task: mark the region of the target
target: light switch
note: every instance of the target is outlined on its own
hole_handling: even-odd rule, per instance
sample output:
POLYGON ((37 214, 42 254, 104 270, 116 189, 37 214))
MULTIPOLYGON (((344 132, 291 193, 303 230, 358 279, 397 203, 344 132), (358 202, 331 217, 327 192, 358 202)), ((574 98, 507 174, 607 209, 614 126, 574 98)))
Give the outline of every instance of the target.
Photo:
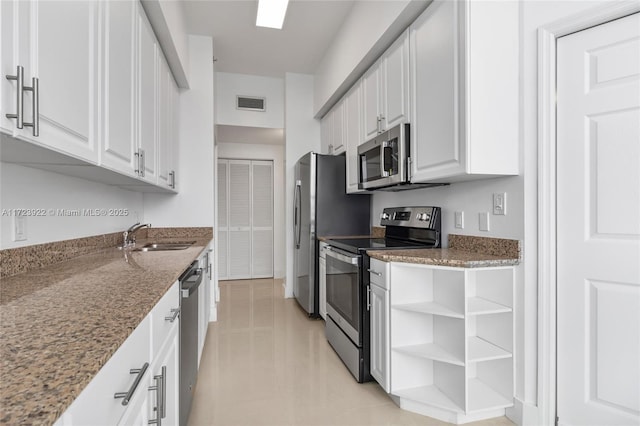
POLYGON ((479 213, 479 230, 482 231, 488 231, 490 230, 489 221, 489 212, 483 212, 479 213))
POLYGON ((464 212, 460 211, 456 211, 454 214, 455 219, 454 224, 455 228, 462 229, 464 228, 464 212))
POLYGON ((14 241, 23 241, 27 240, 27 229, 26 216, 18 215, 20 216, 14 216, 14 241))
POLYGON ((506 192, 501 193, 493 193, 493 215, 506 215, 507 203, 506 205, 507 198, 506 200, 507 195, 506 192))

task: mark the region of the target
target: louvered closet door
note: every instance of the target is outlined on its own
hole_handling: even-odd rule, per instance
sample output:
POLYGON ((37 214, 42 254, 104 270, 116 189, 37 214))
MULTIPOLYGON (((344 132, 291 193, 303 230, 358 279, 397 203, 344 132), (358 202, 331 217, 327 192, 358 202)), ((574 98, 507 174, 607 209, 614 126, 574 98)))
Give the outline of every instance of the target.
POLYGON ((228 278, 233 279, 244 279, 251 278, 251 181, 250 177, 251 167, 251 162, 246 160, 229 160, 228 166, 229 170, 228 227, 228 247, 229 265, 228 278))
POLYGON ((252 180, 253 184, 252 193, 252 254, 251 258, 253 278, 273 277, 273 163, 270 161, 252 161, 252 180))
POLYGON ((228 161, 222 160, 218 162, 218 169, 217 173, 218 179, 218 222, 216 232, 215 231, 218 247, 218 279, 224 280, 228 278, 228 258, 227 254, 228 250, 227 243, 228 245, 228 186, 229 182, 228 175, 228 161))

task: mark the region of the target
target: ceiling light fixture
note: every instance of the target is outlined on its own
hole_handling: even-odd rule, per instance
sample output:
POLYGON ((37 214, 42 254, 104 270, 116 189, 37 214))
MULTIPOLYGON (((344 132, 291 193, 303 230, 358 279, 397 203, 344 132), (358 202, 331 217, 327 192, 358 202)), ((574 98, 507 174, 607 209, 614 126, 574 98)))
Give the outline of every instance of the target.
POLYGON ((256 26, 272 28, 278 29, 282 29, 283 24, 289 0, 259 0, 256 22, 256 26))

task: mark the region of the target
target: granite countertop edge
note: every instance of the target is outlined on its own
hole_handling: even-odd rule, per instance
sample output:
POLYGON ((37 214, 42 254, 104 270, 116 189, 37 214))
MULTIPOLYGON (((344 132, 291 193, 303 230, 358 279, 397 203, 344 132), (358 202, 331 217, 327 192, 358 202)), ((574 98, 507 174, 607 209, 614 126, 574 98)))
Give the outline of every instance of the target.
MULTIPOLYGON (((189 249, 175 252, 165 251, 146 253, 119 249, 115 247, 103 249, 40 269, 0 279, 1 314, 0 329, 0 424, 26 424, 31 423, 52 424, 60 417, 193 261, 199 258, 212 240, 212 236, 188 237, 196 242, 189 249), (102 320, 117 316, 117 320, 91 329, 78 340, 78 333, 84 333, 77 324, 77 315, 82 316, 88 305, 97 313, 103 316, 102 320), (136 280, 136 289, 121 292, 141 296, 124 307, 111 301, 125 299, 124 295, 104 297, 104 289, 121 290, 127 279, 136 280), (79 307, 69 303, 68 296, 74 285, 84 285, 85 299, 78 300, 79 307), (52 347, 77 348, 67 362, 59 362, 67 356, 60 351, 52 357, 52 347), (56 329, 45 321, 48 313, 41 310, 48 307, 52 310, 51 317, 57 317, 56 329), (83 336, 89 355, 77 353, 83 336), (86 293, 92 294, 90 285, 95 285, 95 299, 86 301, 86 293), (88 271, 83 269, 84 264, 98 266, 88 271), (48 380, 59 383, 57 387, 49 386, 48 380), (61 313, 69 312, 68 318, 59 318, 61 313), (44 343, 49 339, 53 341, 53 345, 44 343), (30 318, 34 319, 35 325, 31 325, 30 318), (69 344, 65 345, 65 336, 69 344)), ((184 241, 184 237, 169 238, 162 241, 184 241)), ((147 240, 139 240, 137 246, 143 245, 147 240)))
POLYGON ((389 262, 408 263, 441 266, 472 268, 507 266, 513 266, 520 263, 520 258, 505 258, 474 252, 455 249, 409 249, 405 250, 368 250, 367 254, 371 257, 378 260, 389 262))

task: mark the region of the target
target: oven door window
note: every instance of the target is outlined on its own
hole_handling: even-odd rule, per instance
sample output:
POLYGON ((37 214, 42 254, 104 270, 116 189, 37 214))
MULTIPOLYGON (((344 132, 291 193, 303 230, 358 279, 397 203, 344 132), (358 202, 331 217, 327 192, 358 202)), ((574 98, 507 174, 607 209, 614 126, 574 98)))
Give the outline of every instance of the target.
POLYGON ((334 249, 326 251, 326 293, 328 313, 338 325, 357 345, 361 345, 360 338, 360 274, 359 270, 361 262, 361 256, 347 253, 337 253, 334 249))

